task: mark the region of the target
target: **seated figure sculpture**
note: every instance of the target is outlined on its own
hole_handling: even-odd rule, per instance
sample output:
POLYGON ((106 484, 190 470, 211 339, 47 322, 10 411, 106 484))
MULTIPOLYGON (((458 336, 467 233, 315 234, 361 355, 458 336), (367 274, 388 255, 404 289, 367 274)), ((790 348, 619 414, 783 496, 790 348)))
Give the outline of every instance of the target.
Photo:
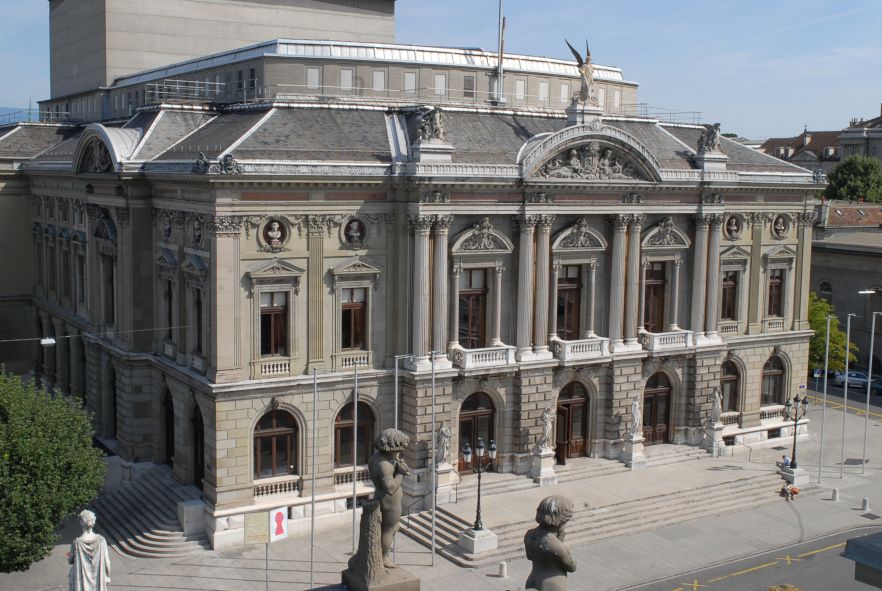
POLYGON ((569 499, 559 496, 549 496, 542 500, 537 509, 536 520, 539 525, 525 534, 524 543, 527 557, 532 563, 532 569, 525 585, 527 590, 544 591, 567 591, 567 573, 576 571, 576 564, 564 542, 566 524, 572 518, 574 507, 569 499))

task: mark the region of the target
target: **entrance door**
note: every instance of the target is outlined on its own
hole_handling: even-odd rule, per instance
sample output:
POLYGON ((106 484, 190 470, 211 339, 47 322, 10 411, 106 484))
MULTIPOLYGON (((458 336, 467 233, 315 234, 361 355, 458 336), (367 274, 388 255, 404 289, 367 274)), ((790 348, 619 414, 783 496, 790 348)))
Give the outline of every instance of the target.
POLYGON ((193 473, 194 485, 201 490, 203 485, 202 481, 204 476, 204 431, 201 411, 197 406, 194 410, 192 421, 193 449, 193 473))
POLYGON ((658 372, 649 379, 644 390, 643 415, 643 435, 645 439, 644 445, 666 443, 669 429, 671 388, 669 380, 664 373, 658 372))
POLYGON ((556 458, 558 463, 565 464, 568 458, 583 457, 586 453, 586 448, 588 425, 588 404, 587 393, 582 385, 577 382, 572 382, 562 389, 558 399, 556 423, 556 458))
MULTIPOLYGON (((473 466, 476 461, 476 451, 478 438, 482 438, 486 449, 489 449, 490 442, 494 439, 494 430, 495 408, 489 396, 481 391, 468 397, 461 406, 459 421, 459 456, 458 468, 460 473, 467 474, 473 472, 473 466), (468 441, 474 453, 471 464, 465 462, 462 455, 462 448, 468 441)), ((487 454, 485 450, 485 465, 487 461, 487 454)), ((493 469, 488 464, 487 469, 493 469)))
POLYGON ((655 333, 664 332, 665 283, 665 263, 661 262, 651 263, 646 271, 645 292, 645 306, 644 315, 645 321, 644 328, 649 332, 655 333))

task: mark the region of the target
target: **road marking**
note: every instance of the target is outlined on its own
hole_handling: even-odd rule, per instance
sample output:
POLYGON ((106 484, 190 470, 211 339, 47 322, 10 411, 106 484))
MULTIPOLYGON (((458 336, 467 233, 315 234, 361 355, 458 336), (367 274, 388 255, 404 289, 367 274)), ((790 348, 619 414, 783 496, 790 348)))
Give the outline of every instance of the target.
MULTIPOLYGON (((860 416, 862 416, 866 414, 865 408, 862 408, 849 405, 846 409, 853 412, 860 416)), ((832 401, 828 398, 827 405, 828 408, 839 409, 843 407, 843 403, 832 401)), ((823 399, 820 397, 814 396, 810 396, 810 398, 814 404, 822 403, 823 399)), ((882 414, 876 412, 870 411, 869 416, 882 419, 882 414)))
POLYGON ((688 589, 690 589, 693 591, 698 591, 700 588, 708 586, 706 585, 700 584, 698 580, 696 579, 691 583, 683 583, 683 585, 686 585, 688 589))
POLYGON ((817 554, 827 551, 844 547, 847 544, 844 542, 814 550, 798 555, 799 559, 817 554))
POLYGON ((792 562, 801 561, 801 559, 799 558, 794 558, 789 554, 788 554, 783 558, 777 558, 778 561, 785 561, 789 567, 789 564, 790 566, 792 562))

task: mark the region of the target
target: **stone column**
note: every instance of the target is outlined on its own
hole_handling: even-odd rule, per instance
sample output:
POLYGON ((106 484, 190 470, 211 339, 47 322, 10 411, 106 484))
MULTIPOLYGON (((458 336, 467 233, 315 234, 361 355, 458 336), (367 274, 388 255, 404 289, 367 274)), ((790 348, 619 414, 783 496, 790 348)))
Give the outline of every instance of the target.
POLYGON ((633 345, 637 343, 637 323, 640 257, 640 235, 645 216, 641 214, 634 214, 629 217, 628 257, 627 272, 627 283, 625 317, 625 345, 633 345))
POLYGON ((679 311, 679 284, 681 260, 678 256, 672 262, 671 306, 670 319, 668 331, 675 331, 680 329, 678 325, 679 319, 678 315, 679 311))
POLYGON ((692 314, 690 327, 694 332, 696 337, 703 335, 704 331, 705 300, 708 256, 707 251, 709 216, 699 214, 693 217, 696 229, 692 291, 692 314))
POLYGON ((447 260, 448 232, 453 219, 453 215, 438 215, 435 220, 433 228, 433 244, 434 248, 432 306, 432 349, 438 352, 445 351, 447 343, 447 331, 448 297, 448 264, 447 260))
POLYGON ((625 271, 625 230, 627 226, 628 216, 620 214, 608 216, 608 223, 613 228, 612 251, 612 257, 610 273, 609 324, 609 336, 612 348, 622 343, 623 333, 623 307, 625 291, 624 279, 625 271))
POLYGON ((557 338, 556 324, 557 326, 557 309, 558 287, 559 274, 561 266, 560 261, 554 261, 551 266, 550 293, 548 311, 548 329, 549 333, 548 338, 550 340, 557 338))
POLYGON ((501 338, 501 327, 502 275, 504 271, 504 267, 499 265, 494 268, 494 272, 493 319, 491 342, 491 346, 499 346, 503 345, 501 338))
POLYGON ((549 292, 550 237, 551 228, 554 220, 554 215, 541 215, 538 224, 536 268, 536 282, 534 322, 534 353, 539 356, 548 356, 548 344, 549 328, 547 324, 548 320, 549 292))
POLYGON ((452 356, 453 349, 459 347, 458 336, 458 322, 459 310, 458 289, 460 276, 462 269, 460 265, 454 264, 451 270, 450 293, 449 341, 448 346, 452 356))
POLYGON ((325 288, 323 282, 324 268, 323 245, 324 240, 323 229, 318 219, 313 216, 308 217, 308 235, 307 239, 308 259, 307 275, 309 284, 307 300, 308 319, 307 323, 308 349, 308 361, 310 365, 323 363, 324 357, 324 340, 323 303, 325 288))
POLYGON ((518 275, 516 343, 517 347, 517 356, 519 360, 532 352, 532 346, 531 335, 533 319, 533 283, 532 278, 534 262, 533 255, 533 241, 536 216, 514 216, 514 221, 519 227, 518 275))
POLYGON ((645 304, 646 282, 646 273, 650 263, 648 259, 645 258, 641 260, 640 270, 639 293, 639 302, 638 315, 639 319, 638 324, 638 330, 643 330, 645 327, 645 304))
MULTIPOLYGON (((595 313, 596 291, 596 279, 597 261, 593 260, 588 264, 589 276, 589 293, 586 330, 585 329, 584 338, 590 338, 595 336, 595 313)), ((554 308, 556 311, 556 304, 554 308)))
POLYGON ((808 317, 808 295, 810 287, 810 272, 812 237, 813 227, 816 215, 813 211, 799 214, 797 218, 798 227, 798 238, 796 272, 796 281, 794 285, 794 291, 795 299, 793 311, 792 330, 809 330, 808 317))
POLYGON ((719 290, 720 280, 720 240, 723 214, 713 214, 708 216, 710 220, 710 242, 708 256, 706 319, 705 329, 707 338, 717 338, 718 303, 720 298, 719 290))
POLYGON ((428 246, 430 229, 434 221, 433 216, 410 216, 409 221, 413 227, 414 235, 413 284, 412 350, 415 357, 414 364, 419 365, 425 365, 428 359, 429 297, 429 253, 428 246))

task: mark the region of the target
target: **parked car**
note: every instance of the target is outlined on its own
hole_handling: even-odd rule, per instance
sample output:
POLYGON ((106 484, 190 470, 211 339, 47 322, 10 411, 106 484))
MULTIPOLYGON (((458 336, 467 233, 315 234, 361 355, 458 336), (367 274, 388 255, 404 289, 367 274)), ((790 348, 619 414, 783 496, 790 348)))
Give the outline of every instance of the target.
MULTIPOLYGON (((862 386, 866 387, 868 379, 867 374, 857 371, 851 370, 848 372, 847 379, 849 388, 862 386)), ((845 372, 836 372, 833 382, 835 386, 843 387, 846 380, 846 376, 845 372)))

